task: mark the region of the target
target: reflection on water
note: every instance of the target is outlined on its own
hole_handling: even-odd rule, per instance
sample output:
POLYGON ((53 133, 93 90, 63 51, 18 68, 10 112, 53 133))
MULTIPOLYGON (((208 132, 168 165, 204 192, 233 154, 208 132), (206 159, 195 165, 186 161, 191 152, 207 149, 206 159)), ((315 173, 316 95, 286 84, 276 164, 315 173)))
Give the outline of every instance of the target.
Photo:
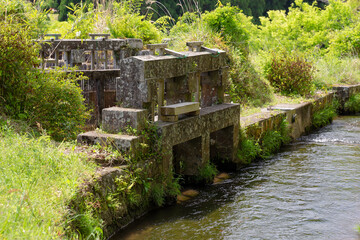
POLYGON ((341 117, 332 124, 315 133, 300 139, 296 142, 284 148, 282 152, 267 160, 255 164, 239 172, 232 174, 232 178, 220 184, 209 186, 201 190, 200 195, 191 202, 154 211, 134 223, 117 235, 113 239, 172 239, 312 239, 345 239, 349 240, 359 239, 355 229, 360 219, 360 117, 341 117))

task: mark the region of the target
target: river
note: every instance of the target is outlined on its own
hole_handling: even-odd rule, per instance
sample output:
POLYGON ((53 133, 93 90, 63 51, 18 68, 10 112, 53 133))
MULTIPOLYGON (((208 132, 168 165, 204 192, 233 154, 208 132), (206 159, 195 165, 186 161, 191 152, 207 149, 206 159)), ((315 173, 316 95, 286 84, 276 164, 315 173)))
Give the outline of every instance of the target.
POLYGON ((250 166, 235 173, 231 173, 232 178, 221 183, 208 186, 200 189, 200 195, 191 201, 181 204, 156 210, 137 220, 112 238, 116 240, 161 239, 175 240, 186 239, 299 239, 351 240, 360 239, 355 229, 360 222, 360 117, 339 117, 330 125, 314 133, 299 139, 295 142, 283 148, 281 152, 266 160, 254 163, 250 166))

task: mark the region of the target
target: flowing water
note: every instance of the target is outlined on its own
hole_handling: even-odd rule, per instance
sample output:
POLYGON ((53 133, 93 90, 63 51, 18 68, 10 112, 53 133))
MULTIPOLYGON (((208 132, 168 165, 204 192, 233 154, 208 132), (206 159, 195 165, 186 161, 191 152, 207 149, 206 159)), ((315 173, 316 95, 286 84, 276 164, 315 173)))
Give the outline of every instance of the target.
POLYGON ((220 184, 208 186, 200 190, 200 195, 189 202, 153 211, 133 223, 113 238, 117 240, 144 239, 167 239, 171 240, 184 239, 305 239, 313 240, 318 239, 334 240, 343 239, 347 240, 360 239, 355 229, 360 222, 360 117, 342 117, 335 120, 332 124, 285 147, 282 152, 267 160, 256 163, 241 171, 232 174, 232 178, 220 184))

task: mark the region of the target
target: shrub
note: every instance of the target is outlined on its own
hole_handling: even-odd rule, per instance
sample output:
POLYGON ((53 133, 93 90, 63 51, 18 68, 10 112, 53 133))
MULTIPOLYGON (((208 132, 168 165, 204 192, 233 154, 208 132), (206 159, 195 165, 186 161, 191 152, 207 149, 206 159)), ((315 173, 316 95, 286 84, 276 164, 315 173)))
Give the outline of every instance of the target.
POLYGON ((248 50, 248 43, 250 32, 254 27, 251 22, 251 18, 246 16, 236 7, 232 7, 229 5, 217 7, 214 11, 208 12, 203 15, 203 19, 204 23, 208 25, 213 31, 221 33, 221 35, 225 40, 228 44, 242 49, 246 53, 248 50))
POLYGON ((259 106, 271 100, 273 93, 268 81, 258 74, 254 67, 248 58, 241 53, 241 51, 235 48, 231 48, 228 54, 230 61, 230 65, 229 76, 230 84, 227 92, 230 96, 233 102, 255 106, 259 106))
POLYGON ((0 21, 0 102, 0 106, 3 106, 3 111, 8 115, 20 118, 24 112, 27 99, 27 93, 31 92, 30 84, 36 80, 37 71, 33 67, 38 65, 37 55, 38 57, 38 46, 33 43, 30 39, 30 33, 28 30, 18 23, 10 23, 6 21, 0 21))
POLYGON ((243 131, 240 132, 240 140, 237 155, 238 159, 244 164, 249 164, 257 158, 267 158, 280 149, 281 146, 290 142, 289 130, 288 123, 284 118, 280 124, 273 130, 269 130, 263 133, 264 134, 258 138, 260 139, 255 140, 247 137, 245 132, 243 131))
POLYGON ((270 62, 265 68, 265 73, 267 78, 272 86, 279 92, 285 95, 296 95, 298 94, 304 96, 310 95, 313 91, 314 87, 313 82, 314 69, 311 63, 307 61, 302 56, 295 52, 291 54, 287 52, 283 51, 282 53, 274 54, 270 62))
POLYGON ((239 149, 237 153, 237 156, 241 162, 245 164, 249 164, 258 157, 260 152, 261 152, 261 149, 258 143, 255 141, 251 139, 242 139, 240 143, 239 149))
POLYGON ((60 70, 56 70, 46 73, 42 73, 36 83, 31 86, 32 91, 29 93, 27 103, 28 107, 27 111, 31 123, 40 123, 42 128, 46 129, 47 133, 52 136, 55 140, 74 139, 84 125, 86 120, 90 116, 84 104, 84 99, 81 93, 81 89, 78 85, 78 81, 84 79, 83 75, 73 72, 66 73, 66 72, 60 70))
POLYGON ((73 73, 66 74, 62 71, 43 72, 37 68, 38 64, 38 46, 34 42, 30 40, 30 30, 16 23, 11 23, 4 21, 0 23, 0 108, 9 116, 16 119, 28 120, 32 125, 37 123, 49 133, 54 139, 59 140, 74 138, 84 124, 88 114, 86 108, 83 103, 83 99, 80 88, 77 85, 77 81, 85 78, 73 73))
POLYGON ((278 131, 267 131, 262 139, 261 144, 262 151, 261 154, 262 158, 266 158, 270 156, 274 153, 279 150, 282 144, 282 137, 280 132, 278 131))
MULTIPOLYGON (((41 34, 45 32, 48 25, 48 18, 45 11, 42 11, 29 1, 23 0, 0 0, 0 20, 8 23, 17 24, 23 28, 27 28, 32 38, 38 38, 41 34)), ((37 4, 41 4, 41 2, 37 4)))
POLYGON ((114 9, 115 13, 112 19, 108 20, 108 25, 110 32, 114 38, 139 38, 143 40, 145 44, 152 42, 159 42, 161 39, 161 35, 159 30, 152 23, 139 13, 133 10, 126 4, 118 3, 114 2, 114 9))
POLYGON ((283 11, 270 11, 267 13, 268 17, 260 17, 261 23, 259 34, 252 36, 251 45, 255 50, 276 50, 284 48, 289 51, 296 49, 312 54, 316 53, 325 54, 330 44, 330 40, 335 37, 333 36, 348 26, 358 21, 356 15, 350 6, 352 1, 342 1, 330 0, 323 11, 315 5, 310 5, 304 1, 300 0, 296 0, 294 4, 289 8, 287 12, 283 11))
POLYGON ((347 26, 344 30, 336 32, 331 40, 331 44, 329 48, 329 52, 334 55, 336 56, 349 55, 353 55, 358 56, 360 53, 360 24, 357 20, 356 24, 350 25, 352 26, 347 26))
POLYGON ((278 128, 273 130, 270 130, 266 132, 265 133, 261 140, 261 147, 262 151, 261 152, 261 156, 262 158, 266 158, 270 156, 274 153, 278 151, 282 145, 290 142, 289 131, 288 122, 284 119, 283 119, 278 128))

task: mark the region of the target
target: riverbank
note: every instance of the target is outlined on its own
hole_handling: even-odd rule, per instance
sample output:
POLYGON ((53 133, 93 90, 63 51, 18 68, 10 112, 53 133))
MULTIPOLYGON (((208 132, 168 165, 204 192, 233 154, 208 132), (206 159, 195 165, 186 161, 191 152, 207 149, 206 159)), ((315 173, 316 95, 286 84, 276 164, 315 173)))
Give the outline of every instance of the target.
POLYGON ((71 219, 67 218, 69 211, 68 205, 69 201, 78 187, 84 179, 91 178, 97 166, 92 162, 87 160, 86 156, 69 151, 66 149, 74 149, 77 145, 69 143, 55 143, 51 141, 49 136, 35 137, 31 135, 32 130, 26 127, 24 123, 14 122, 1 116, 0 121, 0 231, 0 239, 60 239, 66 236, 70 238, 75 234, 67 235, 67 228, 71 219), (26 133, 17 133, 21 129, 29 131, 26 133))
POLYGON ((122 240, 141 239, 145 240, 158 239, 293 239, 301 240, 320 239, 359 239, 355 227, 360 221, 360 211, 358 197, 360 193, 358 186, 360 182, 360 151, 360 116, 339 116, 334 119, 333 123, 298 139, 294 142, 286 145, 276 154, 264 160, 256 161, 239 171, 230 173, 231 178, 219 184, 214 184, 196 188, 199 192, 199 196, 185 203, 156 210, 139 219, 115 236, 110 240, 122 240))
MULTIPOLYGON (((280 104, 262 109, 261 112, 245 117, 241 117, 241 130, 245 133, 239 142, 238 151, 238 157, 240 157, 244 146, 240 143, 247 142, 254 145, 250 147, 250 152, 246 150, 248 154, 244 156, 254 159, 260 157, 266 157, 274 153, 279 150, 280 146, 288 141, 288 137, 295 139, 316 127, 316 129, 331 122, 337 105, 332 104, 337 97, 335 93, 328 93, 322 96, 305 103, 295 104, 280 104), (286 136, 281 134, 287 134, 286 136)), ((116 226, 112 225, 110 229, 119 229, 147 212, 157 206, 148 201, 144 201, 144 204, 140 202, 135 211, 130 208, 123 210, 116 221, 116 226)), ((252 161, 251 159, 245 159, 239 161, 238 168, 244 167, 252 161)), ((358 93, 358 86, 348 88, 352 89, 350 95, 358 93)), ((115 180, 120 173, 119 171, 118 175, 114 175, 115 180)), ((108 187, 108 189, 114 189, 114 186, 108 187)), ((249 147, 248 143, 245 147, 249 147)))
MULTIPOLYGON (((10 230, 15 228, 12 222, 28 227, 22 230, 31 238, 38 232, 33 230, 35 223, 38 229, 46 229, 43 234, 37 236, 60 238, 74 234, 78 237, 91 236, 95 238, 103 238, 108 237, 120 229, 146 213, 150 210, 162 206, 175 203, 175 196, 179 194, 179 178, 162 174, 159 159, 164 158, 156 147, 156 143, 162 139, 155 138, 142 145, 142 150, 133 156, 118 152, 115 158, 104 155, 97 157, 97 166, 93 160, 89 161, 89 155, 111 150, 99 146, 85 151, 86 155, 73 152, 76 145, 66 144, 54 144, 47 137, 33 138, 6 129, 11 125, 6 121, 2 121, 1 141, 3 154, 3 168, 7 171, 1 191, 2 202, 11 204, 1 205, 3 219, 1 236, 7 238, 15 237, 10 230), (18 174, 5 166, 12 166, 23 171, 18 174), (32 149, 31 153, 23 153, 24 149, 32 149), (55 202, 49 205, 47 199, 55 202), (38 160, 35 162, 28 162, 32 159, 38 160), (18 214, 9 214, 14 212, 18 214)), ((274 139, 282 136, 281 126, 286 122, 287 134, 294 139, 310 130, 314 123, 314 117, 332 104, 333 100, 342 97, 339 101, 343 106, 349 98, 360 92, 360 86, 337 88, 337 94, 329 93, 309 102, 296 104, 279 104, 268 106, 257 113, 240 118, 241 127, 243 134, 238 147, 238 157, 246 140, 255 146, 265 147, 264 136, 270 136, 268 142, 275 143, 274 139)), ((264 150, 255 149, 248 157, 265 157, 264 150)), ((272 148, 270 154, 279 150, 280 145, 288 140, 281 138, 282 143, 274 144, 278 148, 272 148)), ((250 163, 249 159, 245 159, 238 167, 245 166, 250 163)), ((153 128, 146 137, 157 136, 153 128)), ((326 115, 319 115, 322 120, 326 115)), ((330 123, 330 119, 322 123, 330 123)))

